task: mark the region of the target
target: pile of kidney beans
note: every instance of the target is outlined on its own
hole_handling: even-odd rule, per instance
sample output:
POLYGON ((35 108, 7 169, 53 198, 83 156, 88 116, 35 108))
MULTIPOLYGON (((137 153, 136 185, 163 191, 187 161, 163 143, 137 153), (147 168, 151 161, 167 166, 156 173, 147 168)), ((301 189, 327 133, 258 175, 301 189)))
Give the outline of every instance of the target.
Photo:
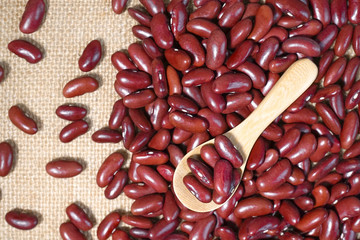
MULTIPOLYGON (((124 147, 132 153, 129 170, 121 169, 125 159, 121 153, 115 152, 104 161, 96 177, 98 187, 106 187, 104 195, 112 200, 122 193, 133 200, 130 214, 110 213, 98 224, 97 233, 99 239, 162 239, 171 240, 194 239, 318 239, 355 239, 360 229, 360 157, 359 122, 360 82, 357 74, 360 64, 360 2, 353 0, 248 0, 194 0, 190 7, 189 0, 172 0, 166 6, 162 0, 140 0, 143 8, 128 8, 128 14, 140 23, 132 28, 133 34, 141 40, 128 46, 127 52, 117 51, 111 57, 112 64, 119 71, 113 86, 121 98, 115 102, 109 120, 108 128, 96 131, 92 136, 93 141, 104 143, 116 143, 122 140, 124 147), (221 134, 241 123, 257 106, 286 69, 300 58, 309 58, 318 64, 319 73, 313 85, 263 132, 254 145, 241 182, 234 195, 221 207, 215 211, 200 213, 186 209, 177 199, 173 192, 171 183, 175 168, 186 152, 211 138, 227 141, 221 134), (120 222, 130 225, 130 229, 118 227, 120 222)), ((239 180, 232 167, 238 167, 216 148, 216 144, 203 147, 200 157, 212 168, 207 172, 214 183, 204 182, 217 189, 205 199, 222 202, 239 180), (219 180, 224 173, 233 174, 230 186, 219 180)), ((63 239, 84 239, 83 232, 91 228, 92 224, 85 212, 78 205, 71 205, 76 217, 68 213, 71 222, 61 224, 60 231, 63 239)), ((64 97, 72 97, 95 91, 98 86, 96 80, 84 77, 70 81, 64 88, 64 97)), ((90 42, 79 60, 79 68, 86 72, 95 68, 101 57, 101 44, 90 42)), ((73 177, 81 172, 82 166, 72 162, 54 162, 48 164, 46 170, 55 177, 73 177), (61 165, 63 172, 55 172, 57 164, 61 165)), ((36 123, 19 108, 15 108, 16 113, 8 115, 14 124, 29 134, 37 133, 36 123)), ((3 142, 0 146, 0 175, 5 176, 10 172, 13 156, 10 144, 3 142)), ((57 111, 58 116, 75 122, 82 121, 87 111, 75 106, 60 106, 57 111)), ((34 215, 14 211, 8 213, 7 221, 16 227, 18 223, 36 226, 37 220, 34 215)), ((20 52, 17 42, 9 44, 9 50, 24 55, 30 61, 37 61, 39 54, 25 43, 21 43, 20 52)), ((87 127, 68 127, 66 134, 60 136, 63 142, 71 141, 88 131, 87 127)), ((202 161, 188 159, 194 175, 189 181, 199 178, 202 161)), ((122 13, 127 1, 112 1, 113 12, 122 13)), ((0 81, 4 74, 0 67, 0 81)))

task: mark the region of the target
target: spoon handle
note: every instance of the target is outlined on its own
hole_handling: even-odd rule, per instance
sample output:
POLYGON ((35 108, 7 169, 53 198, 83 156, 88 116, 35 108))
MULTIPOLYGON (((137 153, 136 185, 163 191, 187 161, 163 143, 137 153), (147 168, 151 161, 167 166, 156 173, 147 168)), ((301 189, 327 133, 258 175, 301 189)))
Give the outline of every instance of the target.
POLYGON ((317 75, 318 70, 315 64, 310 59, 301 59, 291 65, 265 97, 254 111, 237 127, 226 133, 225 134, 240 151, 245 160, 248 157, 255 142, 262 132, 285 110, 300 96, 304 93, 307 88, 312 84, 317 75))

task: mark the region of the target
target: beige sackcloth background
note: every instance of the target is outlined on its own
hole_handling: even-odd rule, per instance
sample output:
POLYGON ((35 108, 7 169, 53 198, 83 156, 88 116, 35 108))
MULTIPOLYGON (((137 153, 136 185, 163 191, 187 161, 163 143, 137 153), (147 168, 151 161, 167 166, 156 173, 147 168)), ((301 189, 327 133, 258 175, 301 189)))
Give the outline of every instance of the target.
MULTIPOLYGON (((7 75, 4 81, 0 83, 0 141, 12 141, 16 146, 16 163, 11 173, 6 177, 0 177, 0 240, 42 239, 61 239, 59 232, 59 225, 68 220, 65 210, 70 203, 77 202, 88 208, 95 220, 95 225, 88 235, 89 239, 97 239, 96 230, 100 221, 111 211, 118 210, 125 213, 129 210, 131 202, 123 193, 115 200, 109 200, 104 197, 104 189, 100 189, 96 184, 96 173, 104 159, 113 152, 124 148, 121 144, 104 144, 94 143, 91 139, 91 133, 106 126, 114 103, 119 97, 113 89, 116 72, 110 61, 112 53, 118 50, 126 49, 129 44, 137 40, 132 34, 131 27, 137 24, 126 12, 118 16, 111 10, 111 0, 47 0, 48 8, 43 25, 37 32, 27 35, 20 32, 19 25, 27 0, 0 0, 0 64, 6 66, 7 75), (100 81, 100 88, 95 92, 70 99, 63 98, 62 89, 65 84, 72 79, 86 74, 79 70, 78 59, 86 45, 95 38, 102 41, 104 54, 100 64, 89 73, 100 81), (62 128, 70 122, 57 118, 55 111, 58 106, 65 103, 75 103, 83 105, 88 109, 87 119, 91 126, 88 132, 70 143, 61 143, 58 136, 62 128), (55 179, 45 172, 46 163, 56 158, 69 157, 77 159, 86 164, 85 170, 78 176, 68 179, 55 179), (36 135, 27 135, 12 125, 7 114, 9 107, 17 104, 24 105, 35 117, 41 127, 36 135), (43 48, 45 56, 38 64, 30 64, 9 51, 6 45, 11 41, 18 38, 29 39, 37 43, 43 48), (29 209, 41 214, 40 224, 32 230, 22 231, 9 226, 4 219, 6 213, 14 208, 29 209)), ((138 1, 130 0, 128 6, 139 5, 138 1)))

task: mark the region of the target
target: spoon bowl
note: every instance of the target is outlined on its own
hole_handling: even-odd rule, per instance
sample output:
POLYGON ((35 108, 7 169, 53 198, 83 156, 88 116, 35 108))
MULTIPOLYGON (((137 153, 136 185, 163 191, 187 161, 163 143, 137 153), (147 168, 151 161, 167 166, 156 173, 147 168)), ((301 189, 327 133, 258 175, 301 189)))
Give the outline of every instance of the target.
MULTIPOLYGON (((318 70, 316 65, 310 59, 301 59, 292 64, 284 73, 258 106, 243 122, 223 135, 230 139, 232 143, 242 156, 245 161, 240 168, 242 177, 246 164, 252 148, 258 138, 265 129, 270 124, 285 110, 313 83, 317 76, 318 70)), ((222 206, 224 204, 218 204, 212 201, 208 203, 204 203, 198 200, 186 187, 183 182, 183 178, 191 172, 187 164, 187 159, 192 156, 196 155, 200 155, 200 150, 202 146, 209 144, 214 144, 214 139, 211 139, 188 152, 182 159, 176 168, 173 180, 173 186, 175 194, 182 204, 191 210, 198 212, 206 212, 214 210, 222 206)), ((229 198, 233 195, 237 188, 235 188, 229 198)))

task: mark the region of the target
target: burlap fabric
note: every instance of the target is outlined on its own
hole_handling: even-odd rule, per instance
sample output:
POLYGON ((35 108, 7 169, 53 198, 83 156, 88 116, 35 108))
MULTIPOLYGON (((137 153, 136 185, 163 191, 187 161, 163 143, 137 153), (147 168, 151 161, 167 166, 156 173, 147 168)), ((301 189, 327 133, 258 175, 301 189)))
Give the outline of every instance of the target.
MULTIPOLYGON (((103 189, 97 187, 95 178, 98 168, 106 157, 113 152, 123 148, 121 144, 96 144, 91 139, 91 133, 106 126, 114 102, 118 97, 113 88, 116 72, 110 62, 111 54, 117 50, 126 49, 128 45, 137 40, 132 36, 131 27, 137 23, 130 18, 127 12, 117 16, 111 9, 111 0, 78 0, 74 1, 54 0, 47 0, 48 8, 44 23, 38 32, 28 35, 22 34, 19 29, 19 23, 27 0, 0 0, 0 64, 6 66, 7 77, 0 85, 0 141, 11 141, 16 147, 16 162, 12 172, 6 177, 0 179, 0 239, 9 240, 34 239, 61 239, 59 232, 59 225, 67 220, 65 209, 69 204, 76 202, 86 207, 96 222, 95 227, 88 233, 89 239, 96 239, 96 230, 99 222, 111 211, 120 209, 124 212, 128 211, 131 203, 123 194, 115 200, 109 200, 104 197, 103 189), (100 64, 90 73, 100 81, 100 88, 95 92, 71 99, 63 98, 62 88, 69 80, 86 74, 79 70, 77 61, 85 46, 93 39, 101 39, 104 49, 104 55, 100 64), (61 143, 58 136, 62 128, 69 123, 57 117, 54 112, 58 106, 65 103, 75 103, 85 106, 88 110, 87 120, 92 125, 88 133, 69 143, 61 143), (56 179, 45 173, 45 166, 47 162, 60 157, 67 157, 77 159, 86 165, 85 170, 78 176, 68 179, 56 179), (23 105, 32 113, 40 126, 39 132, 32 136, 25 134, 12 125, 7 114, 8 109, 15 104, 23 105), (36 64, 30 64, 10 52, 6 47, 9 42, 18 38, 30 40, 41 46, 45 54, 44 60, 36 64), (3 218, 7 212, 13 208, 32 209, 41 215, 40 222, 37 227, 29 231, 23 231, 10 227, 3 218)), ((139 3, 136 1, 130 1, 131 7, 139 3)))

